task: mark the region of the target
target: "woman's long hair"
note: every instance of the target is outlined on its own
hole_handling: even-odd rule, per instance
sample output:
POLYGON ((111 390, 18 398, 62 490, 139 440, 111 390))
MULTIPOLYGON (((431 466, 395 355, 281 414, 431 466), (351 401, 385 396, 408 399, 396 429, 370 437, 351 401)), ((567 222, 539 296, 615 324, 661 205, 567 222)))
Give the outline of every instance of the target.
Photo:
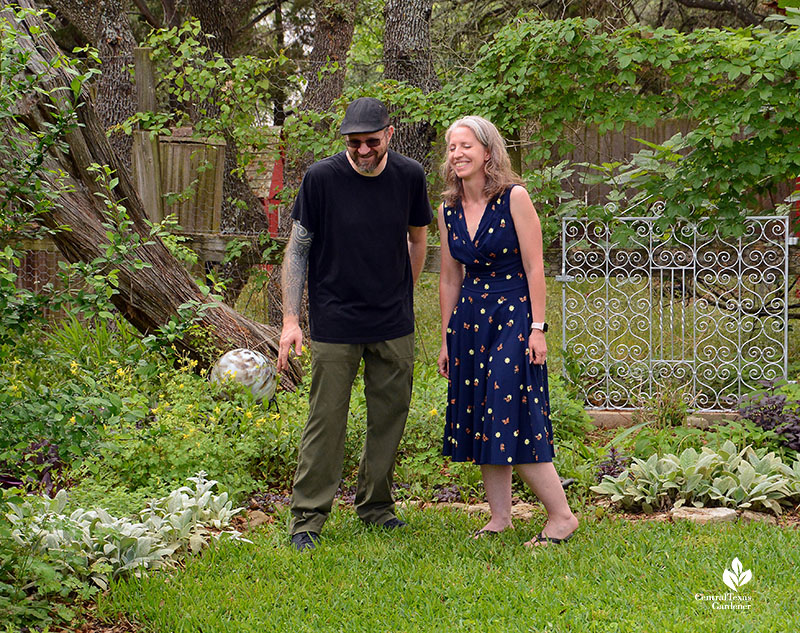
POLYGON ((445 159, 441 166, 440 171, 446 186, 443 196, 445 205, 452 206, 463 196, 463 182, 455 173, 448 160, 449 148, 451 134, 457 127, 465 127, 471 130, 479 142, 489 151, 490 157, 486 162, 484 168, 486 180, 483 190, 488 200, 497 196, 513 184, 524 184, 519 175, 512 169, 510 160, 504 141, 496 127, 489 121, 483 117, 471 115, 459 119, 450 125, 445 136, 446 142, 445 159))

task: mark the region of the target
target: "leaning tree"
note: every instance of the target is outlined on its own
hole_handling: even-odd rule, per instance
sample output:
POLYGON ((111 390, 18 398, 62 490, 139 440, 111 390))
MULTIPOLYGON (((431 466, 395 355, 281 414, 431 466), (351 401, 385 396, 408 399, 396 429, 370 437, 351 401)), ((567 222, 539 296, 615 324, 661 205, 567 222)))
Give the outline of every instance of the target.
MULTIPOLYGON (((56 204, 36 219, 54 230, 53 238, 64 257, 71 262, 90 262, 104 256, 109 219, 106 204, 122 205, 130 221, 130 229, 140 236, 141 245, 126 256, 126 260, 118 269, 118 292, 112 299, 120 313, 142 332, 154 332, 178 315, 181 306, 192 306, 196 326, 174 342, 179 350, 203 361, 208 357, 202 351, 210 344, 222 351, 237 347, 256 349, 274 358, 277 352, 278 333, 274 328, 252 321, 206 295, 158 238, 152 238, 141 201, 126 171, 121 169, 93 105, 92 96, 81 86, 73 83, 68 64, 51 63, 63 55, 34 9, 32 0, 16 0, 13 4, 29 10, 15 25, 19 34, 17 46, 26 53, 26 72, 39 78, 37 90, 21 96, 14 114, 15 126, 7 120, 0 123, 0 135, 19 134, 20 128, 32 138, 50 133, 50 124, 61 115, 71 116, 74 107, 75 124, 62 145, 41 156, 37 169, 42 181, 50 184, 59 197, 56 204), (113 189, 104 189, 91 174, 93 165, 107 165, 116 171, 119 182, 113 189)), ((283 380, 284 387, 293 387, 300 375, 299 366, 293 365, 283 380)), ((10 1, 0 0, 0 13, 15 23, 10 1)), ((25 200, 26 193, 20 192, 16 204, 35 204, 35 200, 25 200)), ((24 162, 25 156, 11 157, 24 162)))

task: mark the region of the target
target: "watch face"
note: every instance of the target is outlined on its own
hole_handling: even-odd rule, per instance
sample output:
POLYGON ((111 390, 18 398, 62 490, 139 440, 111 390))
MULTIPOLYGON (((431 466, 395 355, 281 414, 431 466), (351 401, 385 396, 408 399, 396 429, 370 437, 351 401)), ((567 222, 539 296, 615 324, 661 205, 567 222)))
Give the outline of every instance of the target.
POLYGON ((545 321, 543 324, 542 332, 544 333, 548 332, 548 325, 545 321))

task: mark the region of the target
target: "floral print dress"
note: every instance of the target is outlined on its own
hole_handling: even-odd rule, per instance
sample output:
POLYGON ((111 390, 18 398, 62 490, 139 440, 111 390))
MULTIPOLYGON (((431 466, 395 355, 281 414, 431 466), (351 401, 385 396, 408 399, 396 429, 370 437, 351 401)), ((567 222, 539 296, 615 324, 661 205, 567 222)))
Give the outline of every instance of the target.
POLYGON ((531 304, 516 232, 510 212, 510 188, 488 203, 474 237, 470 238, 461 204, 443 208, 449 248, 452 257, 465 265, 465 275, 460 295, 448 325, 446 338, 449 356, 449 380, 443 453, 454 461, 501 465, 552 461, 554 453, 546 366, 531 364, 526 353, 531 324, 531 304))

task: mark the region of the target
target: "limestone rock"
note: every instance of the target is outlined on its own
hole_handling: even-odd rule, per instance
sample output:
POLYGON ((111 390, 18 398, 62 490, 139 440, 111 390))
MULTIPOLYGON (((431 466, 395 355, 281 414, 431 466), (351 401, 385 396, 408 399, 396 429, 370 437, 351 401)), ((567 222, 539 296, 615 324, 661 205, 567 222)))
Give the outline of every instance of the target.
POLYGON ((526 503, 519 503, 512 506, 512 518, 528 522, 532 519, 535 507, 533 505, 526 503))
POLYGON ((737 520, 738 515, 735 510, 728 508, 704 508, 682 507, 673 509, 670 514, 673 520, 687 520, 699 524, 733 522, 737 520))
POLYGON ((398 501, 396 504, 397 508, 405 510, 412 509, 422 509, 428 506, 424 501, 412 499, 413 500, 408 500, 398 501))
POLYGON ((749 523, 755 521, 776 525, 778 524, 777 518, 770 514, 752 511, 748 510, 744 510, 740 516, 740 521, 744 523, 749 523))
POLYGON ((263 524, 272 522, 272 519, 265 513, 259 510, 255 510, 248 513, 247 522, 250 530, 263 524))

